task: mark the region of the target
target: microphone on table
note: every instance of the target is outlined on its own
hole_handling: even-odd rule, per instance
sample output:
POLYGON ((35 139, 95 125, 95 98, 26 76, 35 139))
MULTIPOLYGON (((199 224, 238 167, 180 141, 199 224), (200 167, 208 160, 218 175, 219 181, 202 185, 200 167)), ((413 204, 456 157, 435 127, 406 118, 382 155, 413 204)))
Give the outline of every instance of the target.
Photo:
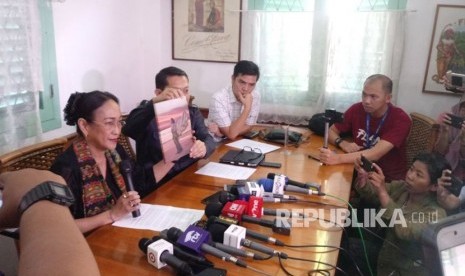
POLYGON ((143 238, 139 241, 139 248, 147 255, 147 259, 150 264, 154 266, 158 269, 160 269, 167 265, 173 268, 181 275, 194 275, 194 274, 190 266, 185 262, 179 259, 173 255, 173 245, 169 242, 159 237, 154 237, 153 239, 143 238))
MULTIPOLYGON (((251 230, 246 228, 246 236, 247 236, 254 239, 266 242, 280 246, 284 246, 283 242, 273 237, 268 236, 251 230)), ((207 229, 210 224, 216 223, 224 225, 228 227, 231 225, 237 225, 238 221, 233 219, 221 216, 218 216, 208 215, 206 211, 206 216, 208 217, 207 224, 207 229)))
MULTIPOLYGON (((263 196, 265 202, 294 202, 299 199, 298 198, 292 195, 279 194, 270 192, 264 191, 262 195, 262 198, 263 196)), ((224 191, 227 192, 238 195, 238 190, 245 188, 245 184, 234 184, 232 185, 225 185, 224 187, 224 191)), ((249 181, 252 183, 258 184, 258 183, 254 181, 249 181)))
MULTIPOLYGON (((258 260, 263 260, 266 258, 262 256, 250 251, 245 250, 225 244, 210 240, 206 243, 220 250, 235 256, 239 256, 247 258, 252 258, 258 260)), ((202 223, 198 224, 193 224, 193 226, 203 229, 207 230, 207 221, 203 221, 202 223)), ((168 239, 168 230, 164 230, 161 232, 165 232, 164 235, 160 234, 161 237, 168 239)))
MULTIPOLYGON (((321 187, 319 184, 315 183, 303 183, 296 181, 292 180, 286 176, 285 178, 288 185, 296 186, 302 188, 309 189, 313 188, 318 190, 319 192, 321 187)), ((274 180, 276 175, 275 173, 268 173, 267 176, 268 179, 270 179, 274 180)))
MULTIPOLYGON (((264 260, 267 258, 250 251, 244 250, 239 247, 233 246, 232 245, 221 242, 219 242, 215 240, 210 240, 206 243, 226 253, 228 253, 232 255, 239 256, 247 258, 252 258, 256 260, 264 260)), ((205 228, 200 228, 203 229, 209 230, 205 228)), ((211 233, 209 233, 210 235, 211 237, 211 233)))
POLYGON ((232 202, 227 202, 221 210, 221 215, 225 217, 233 218, 239 221, 243 221, 256 224, 267 227, 272 229, 273 232, 285 235, 290 235, 290 223, 286 220, 284 224, 283 219, 279 219, 269 220, 259 218, 251 217, 253 216, 243 215, 247 207, 246 201, 236 200, 232 202))
MULTIPOLYGON (((212 216, 217 217, 219 216, 223 219, 228 220, 232 220, 231 224, 240 224, 240 222, 247 222, 256 224, 270 228, 275 233, 286 235, 290 235, 291 226, 289 222, 284 218, 269 220, 258 218, 253 217, 248 215, 244 215, 247 204, 246 202, 240 200, 236 200, 233 202, 227 202, 224 206, 221 202, 207 204, 205 210, 205 214, 208 218, 212 216)), ((267 238, 261 237, 256 239, 268 241, 274 243, 277 241, 271 241, 267 238)), ((250 235, 249 231, 248 229, 247 234, 250 235)))
POLYGON ((243 267, 247 267, 247 265, 244 261, 237 258, 212 246, 208 244, 210 239, 210 233, 196 226, 190 225, 184 232, 178 228, 172 227, 168 229, 167 234, 169 241, 175 242, 180 245, 193 251, 199 253, 207 253, 226 261, 234 263, 239 266, 243 267))
MULTIPOLYGON (((309 195, 325 195, 324 193, 310 189, 302 188, 296 186, 288 185, 283 185, 282 187, 284 191, 294 192, 299 193, 301 193, 309 195)), ((276 181, 267 178, 263 178, 258 180, 258 183, 263 186, 263 187, 266 192, 275 192, 275 190, 280 188, 282 188, 277 186, 280 185, 276 183, 276 181)))
POLYGON ((269 192, 264 192, 263 195, 264 198, 269 198, 282 199, 289 200, 289 202, 293 201, 297 201, 298 199, 297 197, 290 195, 281 194, 277 194, 269 192))
MULTIPOLYGON (((235 195, 224 191, 221 192, 218 198, 219 202, 224 205, 226 202, 233 201, 238 198, 240 198, 248 202, 248 207, 246 210, 246 215, 259 218, 263 215, 278 216, 287 216, 290 218, 294 216, 305 218, 304 214, 298 213, 281 212, 277 209, 263 208, 263 202, 283 202, 295 202, 295 200, 280 198, 262 197, 250 196, 247 191, 243 191, 243 189, 239 187, 238 191, 239 195, 235 195)), ((217 207, 212 207, 217 205, 216 204, 212 205, 207 204, 206 208, 213 208, 212 211, 217 212, 217 207)), ((217 216, 221 214, 217 213, 213 214, 217 216)))
MULTIPOLYGON (((126 159, 127 160, 122 160, 120 164, 120 169, 123 174, 124 175, 126 180, 127 186, 128 191, 135 191, 132 176, 132 165, 130 160, 126 159)), ((135 219, 135 217, 139 217, 141 214, 139 209, 132 211, 132 215, 135 219)))
POLYGON ((270 193, 265 191, 264 187, 258 183, 254 181, 247 181, 243 187, 238 187, 235 189, 233 194, 237 196, 237 199, 248 201, 253 196, 263 198, 263 202, 275 202, 275 203, 279 202, 283 203, 296 202, 297 198, 282 194, 280 197, 276 194, 271 193, 272 196, 270 197, 270 193))
POLYGON ((271 256, 279 256, 284 259, 289 258, 287 254, 274 249, 252 241, 245 238, 246 232, 246 228, 244 227, 232 224, 228 226, 220 223, 213 223, 208 226, 208 230, 211 234, 211 236, 214 241, 223 243, 232 246, 239 248, 242 246, 264 253, 271 256))

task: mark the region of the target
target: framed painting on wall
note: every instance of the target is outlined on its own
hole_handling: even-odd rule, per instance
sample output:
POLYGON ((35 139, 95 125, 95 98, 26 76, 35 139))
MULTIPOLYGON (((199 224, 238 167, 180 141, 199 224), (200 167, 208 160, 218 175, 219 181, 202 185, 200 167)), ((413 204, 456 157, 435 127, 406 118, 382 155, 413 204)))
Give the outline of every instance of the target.
POLYGON ((456 73, 465 74, 465 6, 451 5, 438 5, 437 7, 427 65, 423 86, 423 92, 442 93, 452 94, 452 92, 446 90, 444 86, 444 80, 447 70, 456 73))
POLYGON ((240 41, 241 19, 241 0, 172 0, 172 59, 236 63, 240 58, 240 41))

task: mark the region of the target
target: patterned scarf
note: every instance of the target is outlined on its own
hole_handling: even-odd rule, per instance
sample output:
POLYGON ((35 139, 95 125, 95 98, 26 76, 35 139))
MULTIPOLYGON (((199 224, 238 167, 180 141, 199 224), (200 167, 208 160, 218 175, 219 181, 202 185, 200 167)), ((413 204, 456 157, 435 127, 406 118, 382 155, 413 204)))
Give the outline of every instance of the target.
MULTIPOLYGON (((77 139, 73 144, 73 148, 78 160, 78 164, 81 172, 83 184, 82 187, 82 197, 85 217, 90 217, 110 209, 115 204, 117 199, 108 186, 100 170, 91 154, 86 139, 77 139)), ((118 166, 121 161, 119 154, 114 150, 105 150, 105 156, 107 161, 110 166, 112 174, 118 186, 122 193, 126 193, 126 187, 124 179, 119 170, 118 166)))

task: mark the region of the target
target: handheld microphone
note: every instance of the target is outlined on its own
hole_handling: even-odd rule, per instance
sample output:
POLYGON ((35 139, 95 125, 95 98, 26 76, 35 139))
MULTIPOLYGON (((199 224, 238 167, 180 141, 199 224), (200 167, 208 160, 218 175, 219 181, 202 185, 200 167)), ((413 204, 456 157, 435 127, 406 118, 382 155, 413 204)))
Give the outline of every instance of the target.
MULTIPOLYGON (((314 191, 316 190, 302 188, 290 185, 284 185, 284 190, 287 191, 312 195, 325 195, 325 194, 319 191, 314 191)), ((258 184, 262 185, 265 190, 265 191, 269 192, 273 191, 273 189, 274 181, 270 179, 264 178, 258 180, 258 184)))
MULTIPOLYGON (((296 186, 302 188, 309 189, 313 188, 318 190, 319 191, 321 187, 319 184, 315 183, 303 183, 289 179, 287 176, 285 178, 288 185, 296 186)), ((268 173, 267 176, 268 180, 269 179, 275 180, 274 179, 276 175, 275 173, 268 173)))
POLYGON ((214 223, 209 225, 208 229, 211 234, 213 240, 219 242, 233 246, 239 247, 242 246, 247 247, 252 249, 266 254, 272 256, 276 256, 278 255, 284 259, 289 258, 287 254, 266 246, 260 244, 252 241, 245 238, 243 234, 246 229, 243 227, 235 225, 226 226, 218 223, 214 223))
MULTIPOLYGON (((283 242, 273 237, 270 237, 260 233, 251 230, 246 228, 246 236, 262 241, 266 242, 280 246, 284 246, 283 242)), ((215 223, 227 226, 228 227, 231 225, 235 225, 239 222, 238 221, 220 216, 221 217, 215 216, 208 216, 207 214, 208 219, 207 224, 207 229, 211 224, 215 223)))
POLYGON ((179 244, 195 252, 199 253, 204 252, 215 256, 225 261, 228 261, 234 263, 239 266, 243 267, 247 267, 247 265, 244 261, 239 259, 208 244, 210 239, 210 235, 207 231, 195 226, 191 225, 183 232, 179 228, 172 227, 166 232, 170 241, 175 241, 179 244))
POLYGON ((158 269, 160 269, 167 265, 173 268, 181 275, 194 275, 194 274, 190 266, 185 262, 179 259, 173 255, 173 248, 172 244, 165 240, 159 237, 155 237, 155 239, 142 238, 139 242, 139 247, 147 256, 147 261, 158 269))
MULTIPOLYGON (((123 174, 124 175, 126 180, 127 186, 128 191, 135 191, 132 176, 132 168, 131 161, 129 160, 122 160, 120 164, 120 169, 123 174)), ((141 214, 139 208, 138 210, 132 211, 132 215, 135 219, 135 217, 139 217, 141 214)))

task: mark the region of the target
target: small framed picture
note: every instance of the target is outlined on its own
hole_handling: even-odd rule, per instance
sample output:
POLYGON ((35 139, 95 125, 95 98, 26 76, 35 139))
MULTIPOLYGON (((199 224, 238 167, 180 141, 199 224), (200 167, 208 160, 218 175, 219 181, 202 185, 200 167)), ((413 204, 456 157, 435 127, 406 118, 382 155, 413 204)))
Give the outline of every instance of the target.
POLYGON ((455 73, 465 74, 465 6, 451 5, 437 5, 433 31, 423 86, 423 92, 441 93, 454 94, 444 88, 444 79, 447 71, 451 71, 455 73))
POLYGON ((240 58, 241 11, 241 0, 172 0, 172 59, 236 63, 240 58))

